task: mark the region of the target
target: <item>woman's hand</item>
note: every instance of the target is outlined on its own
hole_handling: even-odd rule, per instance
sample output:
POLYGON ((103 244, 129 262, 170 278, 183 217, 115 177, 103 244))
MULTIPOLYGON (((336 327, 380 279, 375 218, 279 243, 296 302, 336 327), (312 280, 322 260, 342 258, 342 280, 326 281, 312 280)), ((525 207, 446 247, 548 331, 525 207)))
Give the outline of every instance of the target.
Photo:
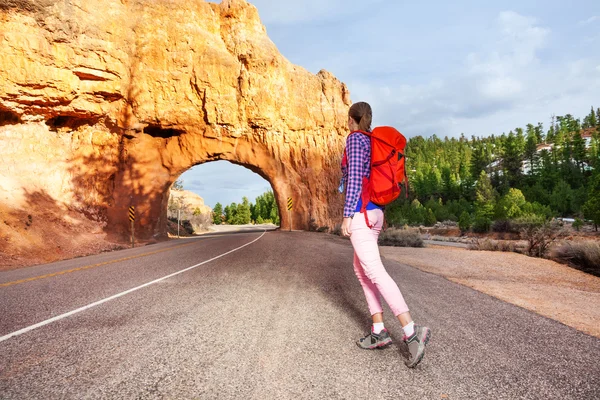
POLYGON ((350 229, 352 220, 352 217, 345 217, 344 219, 343 217, 343 222, 341 228, 342 236, 346 237, 350 237, 351 235, 350 229))

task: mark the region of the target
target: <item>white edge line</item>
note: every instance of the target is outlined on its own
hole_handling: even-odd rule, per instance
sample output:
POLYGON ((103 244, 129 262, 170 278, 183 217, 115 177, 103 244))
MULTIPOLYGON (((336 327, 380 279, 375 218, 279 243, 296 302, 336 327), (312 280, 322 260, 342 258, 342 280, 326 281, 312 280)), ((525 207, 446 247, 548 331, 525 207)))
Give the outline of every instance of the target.
POLYGON ((260 237, 235 249, 229 251, 213 258, 163 277, 133 288, 87 305, 63 314, 54 317, 38 323, 0 337, 0 343, 11 338, 28 332, 78 313, 118 298, 143 288, 183 273, 208 263, 232 253, 252 244, 261 239, 265 235, 267 231, 265 230, 260 237))

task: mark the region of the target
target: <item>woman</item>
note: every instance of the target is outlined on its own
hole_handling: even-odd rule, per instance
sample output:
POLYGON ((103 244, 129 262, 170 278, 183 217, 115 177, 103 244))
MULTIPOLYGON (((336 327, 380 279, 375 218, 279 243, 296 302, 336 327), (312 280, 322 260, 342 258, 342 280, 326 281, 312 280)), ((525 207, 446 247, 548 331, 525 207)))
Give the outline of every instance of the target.
POLYGON ((369 177, 371 156, 370 138, 361 132, 371 132, 372 110, 368 103, 360 102, 352 105, 349 111, 348 124, 351 132, 346 141, 345 155, 342 164, 343 177, 340 192, 346 182, 346 194, 342 227, 342 234, 350 238, 354 251, 354 269, 364 291, 373 322, 371 332, 357 342, 358 346, 364 349, 373 349, 388 345, 392 340, 383 323, 383 312, 380 297, 384 298, 403 328, 404 333, 403 340, 407 343, 410 355, 405 363, 409 367, 415 367, 423 358, 425 347, 430 337, 430 328, 415 325, 402 295, 397 285, 386 271, 382 263, 378 247, 378 239, 384 220, 383 208, 372 203, 368 204, 366 208, 369 222, 373 228, 368 227, 364 217, 360 212, 362 204, 360 197, 363 177, 369 177))

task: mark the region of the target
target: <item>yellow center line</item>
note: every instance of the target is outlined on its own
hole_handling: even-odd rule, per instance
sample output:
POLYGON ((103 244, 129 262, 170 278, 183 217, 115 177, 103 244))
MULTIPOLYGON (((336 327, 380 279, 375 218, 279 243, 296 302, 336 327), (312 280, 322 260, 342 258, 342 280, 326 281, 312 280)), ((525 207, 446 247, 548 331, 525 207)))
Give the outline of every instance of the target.
POLYGON ((120 262, 134 259, 146 256, 148 256, 188 246, 196 243, 189 243, 151 252, 119 259, 86 266, 79 267, 71 269, 48 274, 44 275, 27 278, 9 282, 4 283, 0 283, 0 287, 6 287, 19 284, 37 280, 44 279, 52 277, 66 274, 98 267, 120 262))

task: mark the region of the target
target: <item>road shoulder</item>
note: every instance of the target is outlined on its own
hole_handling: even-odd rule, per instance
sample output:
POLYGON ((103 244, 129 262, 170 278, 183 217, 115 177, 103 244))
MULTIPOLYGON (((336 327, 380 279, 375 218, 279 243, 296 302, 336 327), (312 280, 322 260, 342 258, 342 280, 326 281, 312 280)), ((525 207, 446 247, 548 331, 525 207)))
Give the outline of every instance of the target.
POLYGON ((417 268, 423 271, 442 276, 451 281, 464 285, 502 300, 537 313, 594 336, 600 338, 600 307, 592 306, 600 303, 600 278, 582 272, 549 260, 533 258, 520 254, 483 251, 473 251, 457 248, 432 246, 428 248, 405 248, 384 246, 380 248, 382 256, 388 259, 417 268))

